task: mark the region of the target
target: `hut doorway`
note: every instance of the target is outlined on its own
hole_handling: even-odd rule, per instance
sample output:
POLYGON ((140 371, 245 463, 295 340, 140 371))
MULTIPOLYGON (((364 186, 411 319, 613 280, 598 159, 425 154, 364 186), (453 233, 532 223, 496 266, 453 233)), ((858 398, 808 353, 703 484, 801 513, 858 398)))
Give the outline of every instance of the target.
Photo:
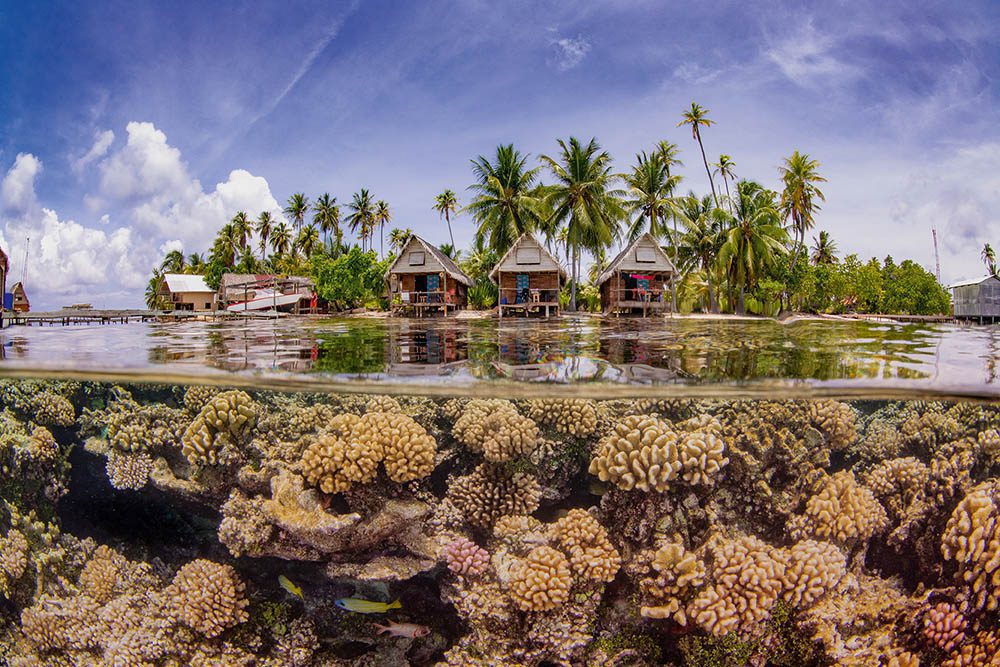
POLYGON ((424 293, 428 291, 428 277, 425 273, 424 275, 416 275, 414 278, 414 291, 417 292, 424 292, 424 293))

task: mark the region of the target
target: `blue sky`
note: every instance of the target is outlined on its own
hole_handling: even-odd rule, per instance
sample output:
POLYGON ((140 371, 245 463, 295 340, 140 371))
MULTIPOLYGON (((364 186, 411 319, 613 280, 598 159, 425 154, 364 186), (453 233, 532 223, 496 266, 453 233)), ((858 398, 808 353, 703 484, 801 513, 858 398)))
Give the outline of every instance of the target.
MULTIPOLYGON (((991 2, 768 3, 592 2, 309 2, 294 3, 0 2, 0 242, 12 255, 14 278, 20 277, 25 238, 31 236, 27 276, 34 303, 44 307, 82 299, 105 305, 138 305, 150 268, 169 247, 199 252, 236 209, 280 208, 291 192, 332 193, 343 204, 362 186, 391 203, 395 226, 410 227, 433 241, 446 241, 448 231, 430 207, 435 194, 450 187, 466 202, 470 159, 508 141, 532 156, 555 151, 555 138, 596 136, 625 171, 636 153, 668 138, 683 148, 685 189, 708 191, 696 144, 675 122, 692 99, 709 108, 717 124, 703 135, 710 160, 724 152, 734 157, 737 173, 775 188, 780 159, 797 149, 821 160, 828 202, 818 220, 845 252, 913 258, 932 268, 931 226, 939 228, 944 280, 979 274, 978 253, 983 241, 1000 242, 1000 116, 997 78, 1000 60, 1000 9, 991 2)), ((460 246, 472 237, 472 220, 460 216, 455 229, 460 246)))

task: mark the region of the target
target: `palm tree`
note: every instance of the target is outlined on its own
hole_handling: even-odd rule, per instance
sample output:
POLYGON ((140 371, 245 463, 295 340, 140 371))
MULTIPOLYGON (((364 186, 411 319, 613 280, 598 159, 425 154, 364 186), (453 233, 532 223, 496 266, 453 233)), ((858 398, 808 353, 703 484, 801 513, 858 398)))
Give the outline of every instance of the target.
POLYGON ((264 258, 265 251, 274 226, 274 222, 271 212, 264 211, 259 214, 256 224, 256 230, 260 238, 261 257, 264 258))
POLYGON ((159 310, 165 307, 164 298, 160 293, 164 280, 163 272, 158 269, 154 269, 151 277, 147 284, 144 295, 146 305, 149 310, 159 310))
POLYGON ((540 221, 539 213, 541 204, 537 191, 533 190, 540 168, 526 169, 526 156, 522 156, 512 144, 498 146, 493 162, 482 154, 472 161, 473 172, 477 182, 467 188, 476 194, 464 209, 471 212, 477 224, 476 238, 486 239, 490 248, 498 254, 504 254, 522 234, 534 228, 540 221))
POLYGON ((819 162, 811 158, 806 154, 800 154, 796 149, 790 157, 786 158, 783 166, 779 169, 785 188, 781 196, 780 209, 784 220, 789 221, 796 238, 796 242, 792 260, 792 267, 796 264, 799 252, 804 244, 805 233, 815 225, 814 213, 821 209, 816 200, 825 201, 823 194, 816 185, 827 180, 818 174, 819 162))
POLYGON ((187 268, 186 272, 194 274, 200 274, 204 272, 206 267, 206 262, 204 256, 199 253, 190 253, 187 258, 187 268))
POLYGON ((991 275, 997 275, 996 264, 996 258, 994 250, 989 243, 986 243, 981 253, 981 259, 991 275))
POLYGON ((755 287, 760 277, 775 265, 777 258, 786 252, 787 232, 781 225, 781 219, 776 202, 776 194, 754 182, 745 180, 738 183, 734 223, 726 233, 724 242, 719 252, 719 262, 727 271, 731 286, 738 289, 737 313, 745 314, 745 291, 755 287))
POLYGON ((380 231, 380 255, 384 259, 384 226, 391 221, 391 212, 388 203, 383 200, 379 200, 376 204, 373 218, 373 222, 377 223, 380 231))
POLYGON ((239 248, 239 243, 237 235, 237 231, 233 223, 227 223, 220 229, 212 245, 211 254, 212 260, 220 263, 228 267, 232 267, 239 248))
POLYGON ((295 240, 294 244, 297 249, 301 250, 303 254, 307 259, 311 256, 314 249, 319 240, 319 235, 317 229, 312 225, 308 225, 301 230, 295 240))
POLYGON ((451 244, 446 243, 440 245, 439 249, 443 254, 451 259, 456 262, 460 261, 462 253, 461 251, 457 249, 451 244))
POLYGON ((337 248, 342 241, 342 232, 340 228, 340 211, 339 207, 336 203, 336 197, 331 197, 328 193, 324 193, 314 202, 313 207, 314 214, 313 221, 324 235, 324 244, 329 245, 329 232, 333 232, 337 248))
POLYGON ((375 213, 374 203, 368 190, 363 187, 358 193, 354 193, 352 202, 348 206, 351 212, 347 219, 347 221, 351 228, 352 232, 359 234, 363 252, 365 249, 365 241, 373 225, 373 221, 375 213))
POLYGON ((709 167, 702 140, 700 127, 709 127, 715 123, 707 117, 709 110, 702 107, 692 101, 690 109, 683 112, 682 117, 682 121, 676 126, 690 125, 693 138, 697 140, 702 155, 705 168, 709 178, 713 198, 717 208, 719 205, 718 198, 714 186, 714 182, 709 167))
POLYGON ((556 180, 547 197, 553 210, 551 220, 566 226, 568 251, 572 252, 572 284, 569 310, 575 311, 579 274, 581 249, 589 249, 596 253, 610 246, 619 235, 619 224, 626 216, 620 197, 621 192, 612 188, 617 177, 612 173, 611 156, 602 150, 594 137, 585 147, 574 137, 567 143, 558 139, 560 150, 559 161, 543 154, 540 159, 549 169, 556 180))
POLYGON ((811 260, 815 265, 826 264, 834 264, 838 262, 836 255, 838 249, 836 244, 830 237, 828 231, 820 231, 818 239, 814 236, 814 243, 812 251, 811 260))
POLYGON ((734 171, 735 163, 729 155, 721 154, 718 162, 712 165, 717 168, 713 172, 721 176, 725 184, 727 200, 729 203, 730 212, 733 213, 733 206, 728 183, 729 178, 735 180, 735 175, 734 171))
POLYGON ((184 272, 186 265, 186 260, 182 251, 177 249, 168 252, 161 263, 160 271, 164 273, 180 273, 184 272))
POLYGON ((454 249, 455 244, 450 221, 450 215, 457 213, 458 207, 457 195, 451 189, 447 189, 435 198, 434 208, 439 214, 445 218, 448 227, 451 245, 454 249))
POLYGON ((291 244, 291 230, 284 222, 280 222, 274 227, 271 239, 271 246, 274 251, 279 257, 284 255, 289 251, 291 244))
POLYGON ((306 215, 309 209, 309 199, 302 193, 295 193, 289 197, 287 204, 283 212, 292 220, 295 230, 298 231, 303 224, 306 215))
POLYGON ((239 255, 239 259, 233 270, 238 273, 253 274, 258 272, 259 267, 259 263, 252 250, 249 246, 243 249, 239 255))
POLYGON ((709 194, 699 199, 693 192, 679 202, 678 215, 686 229, 678 241, 682 263, 700 269, 705 275, 710 312, 717 313, 718 309, 712 279, 712 272, 720 249, 724 240, 723 235, 730 218, 728 214, 714 205, 709 194))
POLYGON ((670 194, 680 180, 680 176, 670 176, 658 153, 648 155, 644 152, 636 156, 637 162, 631 173, 622 175, 626 188, 626 196, 623 203, 629 213, 638 215, 629 230, 629 239, 635 241, 647 228, 645 223, 648 219, 648 232, 658 239, 669 237, 669 230, 665 226, 665 218, 670 209, 672 201, 670 194))
POLYGON ((409 228, 402 229, 396 228, 389 232, 390 251, 398 254, 405 246, 408 240, 413 234, 412 230, 409 228))
POLYGON ((245 249, 249 238, 252 233, 251 224, 249 219, 245 211, 238 211, 231 221, 236 242, 237 247, 241 250, 245 249))
MULTIPOLYGON (((678 157, 679 147, 675 144, 666 140, 660 140, 655 151, 660 158, 666 170, 668 182, 671 186, 669 194, 673 197, 673 192, 682 179, 679 175, 675 180, 671 173, 671 169, 676 166, 684 166, 678 157)), ((673 225, 673 235, 671 241, 671 245, 673 249, 673 261, 675 268, 679 268, 678 255, 679 237, 677 224, 676 201, 670 208, 670 213, 673 225)), ((672 313, 677 311, 677 280, 673 279, 671 283, 672 313)))

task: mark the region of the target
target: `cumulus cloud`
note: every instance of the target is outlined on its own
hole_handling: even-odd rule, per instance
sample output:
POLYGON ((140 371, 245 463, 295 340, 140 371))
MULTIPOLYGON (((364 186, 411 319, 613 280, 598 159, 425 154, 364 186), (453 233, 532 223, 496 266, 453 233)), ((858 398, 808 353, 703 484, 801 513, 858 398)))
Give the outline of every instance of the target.
POLYGON ((110 147, 115 137, 113 130, 107 130, 98 133, 92 146, 84 155, 72 162, 73 170, 80 173, 86 166, 105 155, 110 147))
POLYGON ((832 84, 840 84, 856 78, 861 73, 857 67, 837 57, 838 44, 832 35, 818 31, 810 20, 798 29, 789 32, 787 37, 772 44, 766 52, 767 57, 785 76, 798 85, 807 88, 819 88, 832 84))
POLYGON ((227 179, 206 193, 199 180, 192 178, 179 150, 168 143, 166 135, 151 123, 130 122, 126 129, 128 137, 125 146, 105 158, 99 165, 101 176, 100 190, 102 206, 126 206, 129 219, 136 228, 159 242, 169 239, 178 241, 186 252, 202 251, 210 244, 216 233, 238 211, 243 210, 254 216, 265 209, 280 217, 280 207, 272 194, 267 180, 240 168, 231 171, 227 179))
POLYGON ((552 44, 555 51, 555 55, 554 62, 557 69, 561 71, 567 71, 579 65, 587 55, 591 49, 591 45, 589 41, 581 35, 575 38, 561 37, 553 40, 552 44))
POLYGON ((55 211, 40 204, 35 189, 35 180, 42 170, 42 162, 30 154, 19 154, 0 184, 0 203, 2 207, 0 242, 11 258, 13 275, 20 276, 25 267, 17 266, 28 248, 27 283, 35 301, 46 307, 53 307, 59 297, 91 296, 110 286, 141 287, 144 282, 143 252, 134 247, 132 231, 124 227, 109 233, 85 226, 75 221, 61 219, 55 211))

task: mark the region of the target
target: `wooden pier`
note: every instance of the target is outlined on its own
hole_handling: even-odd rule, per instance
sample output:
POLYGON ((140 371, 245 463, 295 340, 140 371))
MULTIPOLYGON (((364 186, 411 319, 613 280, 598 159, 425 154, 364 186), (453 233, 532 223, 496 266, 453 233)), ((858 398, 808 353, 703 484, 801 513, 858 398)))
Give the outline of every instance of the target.
POLYGON ((2 316, 2 326, 6 327, 18 325, 23 326, 88 325, 123 324, 135 322, 162 321, 220 320, 243 319, 270 319, 287 314, 267 311, 263 312, 235 313, 222 310, 218 311, 165 311, 132 309, 110 310, 86 309, 62 309, 57 311, 37 312, 20 312, 3 311, 2 316))
POLYGON ((921 323, 943 323, 952 322, 956 319, 949 315, 913 315, 891 314, 869 314, 854 313, 840 316, 851 319, 882 322, 921 323))

